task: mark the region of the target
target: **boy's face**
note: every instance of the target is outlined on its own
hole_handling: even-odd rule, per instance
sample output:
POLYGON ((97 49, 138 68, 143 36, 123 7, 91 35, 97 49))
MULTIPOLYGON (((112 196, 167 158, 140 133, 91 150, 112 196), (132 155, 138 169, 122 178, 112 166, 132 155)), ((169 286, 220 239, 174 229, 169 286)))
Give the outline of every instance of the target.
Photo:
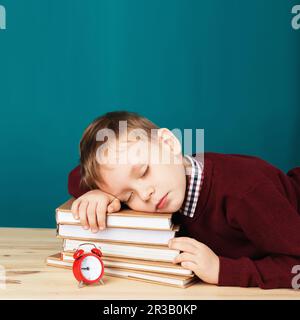
POLYGON ((158 129, 158 137, 153 141, 139 141, 120 138, 116 143, 109 146, 110 155, 106 156, 106 164, 100 164, 100 171, 101 181, 97 182, 99 189, 115 196, 122 202, 124 202, 133 210, 149 212, 175 212, 179 210, 184 200, 186 188, 186 170, 181 151, 181 145, 177 138, 166 128, 158 129), (128 160, 124 163, 116 162, 127 153, 128 160), (164 197, 159 206, 158 204, 164 197), (171 161, 165 160, 170 158, 171 161))

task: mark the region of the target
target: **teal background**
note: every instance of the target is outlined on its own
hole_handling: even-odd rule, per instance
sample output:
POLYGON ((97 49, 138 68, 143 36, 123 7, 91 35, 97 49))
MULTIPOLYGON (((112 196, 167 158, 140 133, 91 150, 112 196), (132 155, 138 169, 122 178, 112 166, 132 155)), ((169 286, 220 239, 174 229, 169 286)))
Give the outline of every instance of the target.
POLYGON ((160 126, 175 128, 205 128, 205 151, 250 154, 260 156, 284 170, 300 165, 300 92, 299 88, 300 80, 300 32, 291 28, 291 7, 300 1, 280 0, 108 0, 0 0, 7 10, 7 30, 0 32, 0 62, 1 202, 0 226, 29 227, 55 227, 54 209, 67 199, 67 177, 70 170, 77 165, 79 156, 78 143, 84 128, 97 116, 110 110, 125 109, 141 113, 160 126))

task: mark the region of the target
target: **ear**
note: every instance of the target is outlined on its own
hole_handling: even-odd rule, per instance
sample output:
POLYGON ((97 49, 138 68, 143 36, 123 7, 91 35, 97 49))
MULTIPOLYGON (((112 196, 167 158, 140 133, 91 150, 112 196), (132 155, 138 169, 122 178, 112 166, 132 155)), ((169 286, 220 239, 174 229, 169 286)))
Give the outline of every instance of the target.
POLYGON ((80 249, 78 250, 73 254, 73 258, 76 260, 77 259, 84 254, 84 250, 80 249))
POLYGON ((100 258, 102 256, 102 252, 97 248, 94 248, 90 251, 96 255, 98 255, 100 258))
POLYGON ((158 140, 160 143, 165 144, 169 147, 173 154, 177 155, 181 154, 181 144, 180 142, 174 134, 167 128, 161 128, 157 130, 157 134, 158 140))

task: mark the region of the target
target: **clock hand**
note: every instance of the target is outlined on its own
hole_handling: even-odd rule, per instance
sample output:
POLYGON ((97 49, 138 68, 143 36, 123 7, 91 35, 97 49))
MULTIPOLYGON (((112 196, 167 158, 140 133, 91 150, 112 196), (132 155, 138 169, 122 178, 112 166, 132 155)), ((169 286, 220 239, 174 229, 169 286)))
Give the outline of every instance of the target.
POLYGON ((82 270, 90 270, 89 267, 84 268, 86 267, 81 267, 82 270))

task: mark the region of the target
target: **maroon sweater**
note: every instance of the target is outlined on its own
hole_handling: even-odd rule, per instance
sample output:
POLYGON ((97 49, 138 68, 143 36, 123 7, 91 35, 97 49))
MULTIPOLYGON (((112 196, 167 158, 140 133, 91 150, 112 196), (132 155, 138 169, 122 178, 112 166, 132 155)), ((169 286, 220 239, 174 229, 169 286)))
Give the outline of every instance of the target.
MULTIPOLYGON (((294 265, 300 265, 300 167, 291 170, 286 174, 270 164, 256 157, 250 156, 205 152, 204 157, 204 178, 197 204, 195 213, 192 218, 177 212, 174 216, 174 222, 181 224, 179 236, 188 236, 206 244, 220 257, 219 286, 239 286, 243 287, 258 286, 262 288, 291 288, 292 278, 296 275, 291 272, 294 265)), ((69 193, 76 198, 87 191, 79 188, 80 174, 80 166, 70 171, 68 185, 69 193)))

